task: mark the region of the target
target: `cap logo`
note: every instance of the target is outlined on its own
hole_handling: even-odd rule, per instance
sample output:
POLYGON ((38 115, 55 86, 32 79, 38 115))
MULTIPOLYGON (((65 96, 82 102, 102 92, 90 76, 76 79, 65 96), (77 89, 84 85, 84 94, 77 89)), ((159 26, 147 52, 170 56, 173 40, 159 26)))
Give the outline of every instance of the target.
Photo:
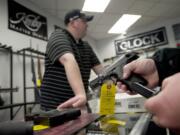
POLYGON ((69 19, 70 21, 80 18, 80 16, 78 15, 75 16, 69 19))

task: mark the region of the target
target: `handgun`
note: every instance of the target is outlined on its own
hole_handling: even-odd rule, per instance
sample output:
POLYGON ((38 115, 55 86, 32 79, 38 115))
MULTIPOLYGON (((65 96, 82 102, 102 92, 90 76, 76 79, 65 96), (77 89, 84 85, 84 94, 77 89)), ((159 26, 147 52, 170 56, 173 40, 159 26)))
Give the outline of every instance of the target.
POLYGON ((130 91, 134 91, 147 98, 148 98, 156 94, 157 94, 157 92, 146 87, 146 86, 148 83, 144 78, 137 74, 133 73, 132 73, 130 77, 126 79, 122 79, 123 71, 123 66, 139 58, 138 53, 134 52, 130 52, 130 53, 125 54, 118 58, 113 64, 106 68, 105 69, 94 81, 90 83, 91 88, 96 89, 96 88, 101 86, 106 80, 111 80, 113 76, 114 77, 116 81, 115 84, 118 81, 120 81, 125 84, 130 91))
MULTIPOLYGON (((97 78, 90 82, 90 87, 93 89, 95 89, 99 87, 107 80, 112 80, 110 79, 115 78, 116 80, 117 81, 113 83, 115 83, 120 80, 121 80, 123 73, 123 69, 124 65, 126 65, 128 63, 132 62, 132 61, 137 59, 139 58, 138 53, 134 52, 129 52, 131 53, 127 53, 116 59, 117 60, 103 70, 101 74, 99 74, 97 78)), ((139 82, 143 82, 144 86, 147 83, 145 79, 141 78, 137 78, 132 80, 135 80, 139 82)))

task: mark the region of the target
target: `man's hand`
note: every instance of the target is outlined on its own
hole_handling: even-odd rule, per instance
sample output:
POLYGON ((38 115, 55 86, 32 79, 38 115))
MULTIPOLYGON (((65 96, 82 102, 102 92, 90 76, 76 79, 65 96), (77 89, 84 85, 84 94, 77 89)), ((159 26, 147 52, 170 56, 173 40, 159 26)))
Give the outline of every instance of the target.
MULTIPOLYGON (((158 73, 154 62, 152 59, 139 59, 134 61, 133 61, 124 66, 123 71, 123 79, 126 79, 133 73, 139 74, 141 76, 145 79, 147 80, 148 84, 147 88, 148 87, 151 88, 155 87, 158 83, 159 79, 158 73)), ((119 81, 118 86, 121 90, 128 91, 126 86, 120 82, 119 81)))
POLYGON ((71 107, 75 108, 74 107, 80 108, 85 106, 87 101, 86 96, 84 95, 77 95, 71 98, 65 102, 61 104, 56 108, 58 109, 60 109, 63 108, 61 109, 66 108, 73 108, 71 107))
POLYGON ((165 79, 162 83, 162 88, 160 93, 153 97, 149 99, 145 102, 145 106, 149 112, 153 114, 154 117, 153 118, 155 122, 156 123, 161 126, 166 127, 173 129, 179 129, 180 131, 180 73, 178 73, 165 79))

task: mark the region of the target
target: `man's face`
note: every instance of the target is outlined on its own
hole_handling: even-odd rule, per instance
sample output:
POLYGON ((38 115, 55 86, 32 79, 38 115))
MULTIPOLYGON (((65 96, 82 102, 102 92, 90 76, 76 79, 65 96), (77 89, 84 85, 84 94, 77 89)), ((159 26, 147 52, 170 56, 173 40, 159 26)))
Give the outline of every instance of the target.
POLYGON ((74 20, 76 24, 76 27, 80 37, 82 38, 83 37, 86 35, 88 25, 86 20, 82 18, 77 18, 79 19, 74 20))

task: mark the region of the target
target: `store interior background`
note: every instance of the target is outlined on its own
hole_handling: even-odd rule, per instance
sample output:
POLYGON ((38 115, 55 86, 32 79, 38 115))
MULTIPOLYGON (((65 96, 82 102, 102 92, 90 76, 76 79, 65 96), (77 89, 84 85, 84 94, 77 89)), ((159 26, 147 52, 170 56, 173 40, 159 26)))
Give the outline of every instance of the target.
MULTIPOLYGON (((143 0, 111 0, 110 4, 105 13, 88 13, 96 15, 94 21, 89 23, 89 28, 88 33, 85 39, 89 42, 92 47, 101 61, 103 62, 104 59, 110 58, 116 56, 114 41, 118 39, 124 38, 124 35, 108 35, 107 32, 110 28, 123 13, 142 14, 142 18, 134 25, 128 30, 125 36, 129 36, 138 34, 156 29, 165 26, 168 40, 168 45, 159 46, 162 48, 165 47, 175 47, 178 42, 175 38, 172 26, 176 24, 180 23, 180 7, 179 9, 180 1, 178 0, 149 0, 151 1, 143 0)), ((54 30, 54 24, 64 28, 63 19, 65 12, 74 8, 82 8, 83 4, 83 0, 14 0, 17 2, 31 10, 47 18, 48 38, 54 30)), ((37 47, 40 51, 45 52, 47 42, 42 40, 25 35, 8 29, 8 9, 7 0, 0 0, 0 39, 0 43, 5 44, 12 47, 14 51, 19 50, 23 48, 30 47, 30 41, 32 45, 32 48, 37 49, 37 47)), ((13 87, 18 87, 18 92, 13 92, 13 103, 23 103, 23 76, 22 65, 23 61, 22 56, 13 56, 13 87)), ((9 87, 9 67, 9 56, 6 52, 0 51, 0 87, 3 88, 9 87)), ((26 63, 26 75, 27 79, 26 82, 28 86, 33 86, 32 80, 31 65, 29 58, 26 63)), ((9 119, 9 108, 4 110, 0 110, 0 121, 4 121, 9 119)), ((33 90, 28 90, 27 95, 27 101, 34 101, 34 97, 33 90)), ((2 97, 5 102, 5 104, 9 104, 9 93, 0 93, 2 97)), ((23 119, 23 106, 20 111, 14 119, 23 119)), ((145 52, 141 54, 147 56, 151 56, 152 52, 143 51, 145 52)), ((41 63, 43 68, 44 61, 42 59, 41 63)), ((93 72, 91 78, 93 78, 94 76, 93 72)), ((18 110, 15 107, 14 110, 18 110)))

